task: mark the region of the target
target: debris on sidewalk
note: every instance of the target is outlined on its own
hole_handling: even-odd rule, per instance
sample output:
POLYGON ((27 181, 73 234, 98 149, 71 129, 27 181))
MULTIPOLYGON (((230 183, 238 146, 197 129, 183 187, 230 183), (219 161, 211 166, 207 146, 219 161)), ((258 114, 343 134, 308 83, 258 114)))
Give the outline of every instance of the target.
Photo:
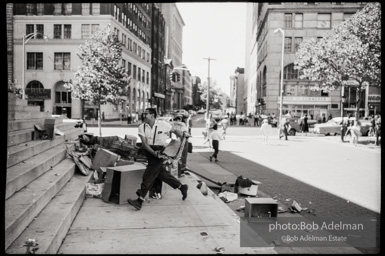
POLYGON ((198 183, 196 187, 198 188, 203 195, 207 196, 208 194, 208 188, 205 182, 203 182, 199 180, 198 179, 198 183))
POLYGON ((235 188, 234 192, 246 195, 253 196, 257 196, 258 186, 259 184, 260 186, 261 182, 254 180, 248 179, 250 178, 245 178, 241 175, 242 176, 237 177, 235 184, 235 188))
POLYGON ((245 206, 244 205, 239 207, 235 210, 237 211, 240 211, 245 210, 245 206))
POLYGON ((294 200, 293 199, 292 208, 294 208, 297 212, 301 212, 302 210, 301 206, 294 200))
POLYGON ((288 211, 286 210, 284 210, 283 207, 279 206, 277 212, 278 213, 284 213, 288 211))
POLYGON ((214 250, 219 253, 222 254, 225 250, 225 248, 223 247, 216 247, 214 250))
POLYGON ((36 241, 36 239, 29 239, 22 245, 27 247, 27 249, 26 253, 29 254, 35 254, 38 249, 39 249, 38 244, 36 241))
POLYGON ((92 197, 101 198, 104 186, 104 183, 96 184, 89 182, 90 183, 86 183, 86 197, 92 197))
POLYGON ((219 198, 224 198, 226 203, 236 200, 238 198, 238 194, 226 191, 224 192, 222 192, 218 194, 219 198))

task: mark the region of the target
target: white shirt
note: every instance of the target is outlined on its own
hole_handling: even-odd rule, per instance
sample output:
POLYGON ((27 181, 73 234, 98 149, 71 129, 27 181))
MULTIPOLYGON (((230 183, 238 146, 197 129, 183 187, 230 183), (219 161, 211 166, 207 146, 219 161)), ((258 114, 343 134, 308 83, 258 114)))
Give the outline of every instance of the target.
POLYGON ((170 137, 170 132, 172 128, 171 124, 165 121, 160 120, 156 120, 152 128, 149 124, 145 123, 140 124, 138 128, 138 134, 143 136, 147 141, 148 144, 151 145, 165 146, 168 144, 170 137))
POLYGON ((261 126, 261 130, 263 134, 267 135, 271 127, 268 123, 263 123, 261 126))
POLYGON ((219 140, 217 141, 221 140, 221 138, 219 134, 218 130, 214 130, 210 135, 210 139, 213 140, 219 140))
POLYGON ((220 123, 223 127, 223 129, 226 129, 228 124, 228 120, 227 119, 223 119, 220 123))

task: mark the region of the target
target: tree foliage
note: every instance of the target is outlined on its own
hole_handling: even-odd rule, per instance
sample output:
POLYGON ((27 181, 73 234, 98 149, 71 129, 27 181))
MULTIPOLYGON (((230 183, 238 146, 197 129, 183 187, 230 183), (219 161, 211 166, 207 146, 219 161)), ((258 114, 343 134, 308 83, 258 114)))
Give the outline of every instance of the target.
POLYGON ((300 79, 308 79, 319 82, 313 89, 317 90, 332 91, 341 86, 349 86, 357 89, 357 97, 356 101, 357 111, 357 118, 359 106, 361 91, 366 85, 373 86, 381 86, 381 3, 369 3, 363 9, 335 27, 320 40, 311 39, 303 42, 296 54, 295 68, 300 70, 300 79))
POLYGON ((122 48, 117 36, 111 30, 109 25, 106 28, 100 29, 88 40, 84 44, 79 46, 79 51, 78 55, 81 60, 81 65, 75 73, 75 79, 67 83, 67 87, 71 90, 73 98, 87 100, 98 106, 108 103, 118 104, 124 100, 120 97, 126 95, 126 89, 129 83, 129 79, 125 70, 121 65, 122 55, 122 48))
MULTIPOLYGON (((211 108, 219 109, 222 108, 223 103, 222 102, 223 94, 221 90, 222 89, 217 88, 217 85, 215 80, 210 84, 209 99, 209 104, 211 108)), ((206 106, 207 102, 207 81, 203 82, 205 83, 199 84, 200 98, 204 105, 206 106)))

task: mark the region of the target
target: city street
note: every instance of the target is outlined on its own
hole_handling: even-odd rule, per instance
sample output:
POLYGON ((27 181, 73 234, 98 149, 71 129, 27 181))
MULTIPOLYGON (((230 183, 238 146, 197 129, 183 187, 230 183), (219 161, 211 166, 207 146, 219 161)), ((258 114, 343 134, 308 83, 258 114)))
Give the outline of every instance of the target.
MULTIPOLYGON (((330 193, 375 212, 380 213, 380 206, 381 176, 380 172, 381 166, 380 147, 374 146, 373 138, 361 137, 362 143, 355 147, 349 143, 342 143, 339 136, 334 137, 290 136, 288 141, 278 139, 276 129, 272 129, 268 144, 263 146, 263 140, 259 128, 251 127, 228 127, 226 139, 220 142, 219 164, 226 164, 229 160, 221 157, 222 151, 228 152, 261 165, 288 176, 314 187, 330 193)), ((193 152, 212 152, 207 143, 203 144, 202 128, 192 128, 192 134, 193 152)), ((102 127, 103 136, 117 135, 123 138, 125 134, 137 136, 137 127, 116 127, 112 128, 102 127)), ((96 127, 89 127, 88 131, 97 136, 98 132, 96 127)), ((249 177, 257 180, 259 177, 249 177)), ((263 185, 259 188, 263 191, 263 185)))

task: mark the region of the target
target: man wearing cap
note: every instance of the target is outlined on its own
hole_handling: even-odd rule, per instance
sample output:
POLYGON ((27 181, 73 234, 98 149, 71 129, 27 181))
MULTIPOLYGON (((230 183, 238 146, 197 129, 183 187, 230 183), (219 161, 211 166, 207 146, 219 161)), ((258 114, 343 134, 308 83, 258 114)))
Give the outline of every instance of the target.
MULTIPOLYGON (((167 157, 161 154, 161 152, 167 144, 167 140, 170 138, 170 134, 173 133, 178 137, 182 137, 183 133, 177 130, 169 123, 164 121, 156 120, 157 113, 155 108, 147 108, 143 114, 144 122, 138 127, 138 134, 142 142, 144 150, 145 150, 148 163, 147 167, 143 175, 141 187, 136 193, 139 197, 137 200, 127 199, 128 203, 133 206, 138 210, 140 210, 145 197, 152 186, 156 178, 158 178, 175 189, 179 189, 182 194, 182 200, 186 200, 187 196, 188 185, 182 183, 168 172, 164 169, 163 160, 167 157)), ((190 135, 185 132, 186 137, 190 135)))

